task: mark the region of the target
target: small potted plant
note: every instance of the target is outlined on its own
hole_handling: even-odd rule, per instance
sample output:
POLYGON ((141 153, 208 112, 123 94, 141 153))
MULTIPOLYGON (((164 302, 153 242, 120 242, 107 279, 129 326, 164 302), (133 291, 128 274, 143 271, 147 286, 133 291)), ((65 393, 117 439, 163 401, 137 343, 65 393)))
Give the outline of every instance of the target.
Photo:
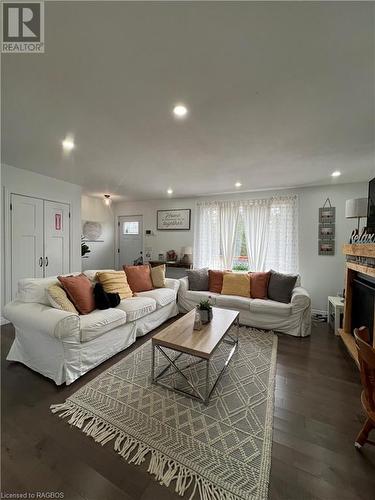
POLYGON ((212 319, 213 315, 212 310, 212 305, 210 300, 210 296, 209 298, 205 300, 201 300, 198 306, 197 307, 201 320, 202 324, 204 324, 209 323, 212 319))

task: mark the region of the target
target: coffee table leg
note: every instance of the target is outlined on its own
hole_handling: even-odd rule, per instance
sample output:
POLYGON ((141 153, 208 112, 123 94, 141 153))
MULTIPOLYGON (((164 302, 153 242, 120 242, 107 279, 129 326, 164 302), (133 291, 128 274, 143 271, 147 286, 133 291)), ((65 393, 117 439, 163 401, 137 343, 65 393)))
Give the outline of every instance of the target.
POLYGON ((151 370, 152 378, 152 383, 156 382, 155 381, 155 347, 153 343, 152 346, 152 366, 151 370))
POLYGON ((208 358, 206 361, 206 379, 205 386, 206 384, 205 391, 205 397, 204 404, 207 405, 209 401, 210 396, 209 377, 210 360, 208 358))

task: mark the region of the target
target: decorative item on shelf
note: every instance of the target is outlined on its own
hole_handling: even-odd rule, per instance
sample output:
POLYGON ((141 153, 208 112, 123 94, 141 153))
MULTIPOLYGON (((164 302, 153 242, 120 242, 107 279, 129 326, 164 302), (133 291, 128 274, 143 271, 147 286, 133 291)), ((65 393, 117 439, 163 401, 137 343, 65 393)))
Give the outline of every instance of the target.
POLYGON ((357 218, 357 228, 352 231, 350 239, 350 243, 360 243, 359 239, 360 237, 360 219, 367 216, 367 206, 368 202, 367 198, 358 198, 354 199, 350 199, 346 201, 345 214, 346 218, 357 218))
POLYGON ((88 245, 87 245, 84 237, 82 234, 81 239, 81 257, 86 258, 88 258, 88 256, 86 256, 86 254, 91 252, 88 245))
POLYGON ((190 266, 192 263, 192 246, 182 247, 182 254, 183 256, 181 260, 182 263, 188 265, 186 266, 190 266))
POLYGON ((191 218, 191 209, 174 209, 170 210, 157 210, 157 230, 190 230, 191 218))
POLYGON ((164 253, 159 253, 158 255, 158 259, 160 262, 164 262, 165 261, 165 257, 164 253))
POLYGON ((331 203, 329 198, 327 198, 323 206, 324 207, 319 208, 319 218, 318 239, 319 237, 318 246, 318 255, 335 255, 335 207, 332 207, 331 203))
POLYGON ((177 261, 177 255, 175 251, 174 250, 170 250, 166 252, 166 258, 167 262, 173 262, 177 261))
POLYGON ((209 298, 205 300, 201 300, 199 304, 197 305, 197 309, 199 313, 202 324, 204 324, 209 323, 212 319, 213 315, 212 310, 211 297, 209 297, 209 298))

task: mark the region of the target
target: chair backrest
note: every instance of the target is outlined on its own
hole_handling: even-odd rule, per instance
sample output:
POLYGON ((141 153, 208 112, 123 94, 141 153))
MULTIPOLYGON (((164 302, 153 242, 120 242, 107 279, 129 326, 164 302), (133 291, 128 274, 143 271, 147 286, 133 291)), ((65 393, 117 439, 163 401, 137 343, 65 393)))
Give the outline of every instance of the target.
POLYGON ((362 327, 354 330, 354 334, 357 348, 360 366, 361 380, 365 393, 367 401, 372 412, 375 411, 375 350, 369 343, 369 335, 367 327, 362 327))

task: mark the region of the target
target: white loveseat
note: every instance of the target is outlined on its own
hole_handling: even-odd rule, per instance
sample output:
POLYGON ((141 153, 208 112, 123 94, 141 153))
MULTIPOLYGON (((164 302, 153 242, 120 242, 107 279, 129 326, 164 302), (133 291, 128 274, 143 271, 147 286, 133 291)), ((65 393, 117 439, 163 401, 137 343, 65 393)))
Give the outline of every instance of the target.
MULTIPOLYGON (((79 315, 50 307, 46 292, 50 285, 57 282, 57 277, 40 279, 24 279, 19 282, 17 298, 4 307, 3 315, 15 326, 15 338, 6 360, 20 362, 32 369, 51 379, 58 385, 65 383, 70 384, 88 371, 112 356, 130 346, 138 336, 144 335, 160 325, 169 318, 179 314, 176 302, 179 280, 166 279, 166 287, 139 293, 129 299, 122 300, 118 307, 104 310, 96 310, 86 315, 79 315)), ((84 274, 94 282, 97 271, 85 271, 84 274)))
POLYGON ((292 294, 291 302, 287 304, 270 300, 254 299, 231 295, 224 295, 207 291, 197 291, 189 290, 189 282, 187 277, 179 279, 180 285, 178 293, 178 304, 181 312, 187 312, 193 309, 202 300, 207 299, 209 295, 213 304, 218 307, 238 310, 240 314, 239 319, 241 324, 267 330, 271 330, 295 336, 304 337, 310 335, 311 331, 311 301, 308 292, 300 286, 300 279, 298 278, 297 282, 292 294))

